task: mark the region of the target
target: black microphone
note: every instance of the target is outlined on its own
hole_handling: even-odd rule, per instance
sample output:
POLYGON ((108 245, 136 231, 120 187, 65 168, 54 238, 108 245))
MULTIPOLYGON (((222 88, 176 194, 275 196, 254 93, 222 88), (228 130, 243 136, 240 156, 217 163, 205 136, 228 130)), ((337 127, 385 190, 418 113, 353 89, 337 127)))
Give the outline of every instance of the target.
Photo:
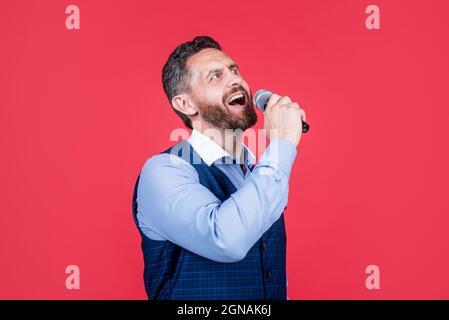
MULTIPOLYGON (((254 101, 257 108, 258 109, 263 112, 265 111, 267 105, 269 100, 273 93, 269 90, 261 89, 262 90, 258 90, 254 96, 254 101)), ((310 127, 305 121, 302 121, 302 132, 305 133, 309 131, 310 127)))

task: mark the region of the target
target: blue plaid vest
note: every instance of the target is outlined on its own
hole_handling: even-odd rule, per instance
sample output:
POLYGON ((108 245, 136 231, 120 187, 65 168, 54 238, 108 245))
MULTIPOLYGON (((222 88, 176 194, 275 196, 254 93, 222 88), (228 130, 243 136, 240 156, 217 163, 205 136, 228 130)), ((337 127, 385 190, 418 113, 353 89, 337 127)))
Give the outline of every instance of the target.
MULTIPOLYGON (((147 238, 138 227, 142 239, 141 245, 144 259, 144 286, 149 299, 200 300, 286 300, 286 236, 283 214, 261 237, 248 252, 244 259, 233 263, 222 263, 213 261, 193 253, 169 241, 158 241, 147 238)), ((183 140, 163 153, 169 153, 175 151, 177 155, 190 163, 197 171, 200 183, 211 191, 219 199, 223 202, 237 190, 224 173, 214 165, 209 166, 201 160, 194 150, 186 140, 183 140), (184 155, 187 149, 189 156, 184 155)), ((137 217, 137 188, 139 181, 139 175, 135 185, 132 205, 134 220, 138 226, 137 217)))

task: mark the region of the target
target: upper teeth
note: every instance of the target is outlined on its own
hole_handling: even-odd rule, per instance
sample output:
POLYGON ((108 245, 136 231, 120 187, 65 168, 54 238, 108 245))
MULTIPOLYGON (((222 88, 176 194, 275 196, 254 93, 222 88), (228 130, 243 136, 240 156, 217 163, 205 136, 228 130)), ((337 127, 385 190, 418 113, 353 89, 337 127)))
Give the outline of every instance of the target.
POLYGON ((243 93, 238 93, 240 94, 237 94, 230 98, 228 103, 230 103, 237 99, 242 98, 243 98, 243 93))

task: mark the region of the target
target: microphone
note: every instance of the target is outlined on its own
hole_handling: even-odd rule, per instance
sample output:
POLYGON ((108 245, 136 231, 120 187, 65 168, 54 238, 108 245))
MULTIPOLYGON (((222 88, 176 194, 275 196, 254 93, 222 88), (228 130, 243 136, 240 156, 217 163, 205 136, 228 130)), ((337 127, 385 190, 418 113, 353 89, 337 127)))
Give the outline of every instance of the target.
MULTIPOLYGON (((261 89, 256 92, 254 96, 254 101, 256 106, 260 111, 264 112, 269 100, 273 93, 269 90, 261 89)), ((302 132, 305 133, 309 131, 310 127, 305 121, 302 121, 302 132)))

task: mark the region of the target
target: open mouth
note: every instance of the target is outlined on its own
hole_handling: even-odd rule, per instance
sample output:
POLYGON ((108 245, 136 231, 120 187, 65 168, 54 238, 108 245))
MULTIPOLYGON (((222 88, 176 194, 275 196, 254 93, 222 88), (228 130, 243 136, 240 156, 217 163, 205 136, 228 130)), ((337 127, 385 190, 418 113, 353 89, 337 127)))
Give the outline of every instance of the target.
POLYGON ((246 95, 244 92, 239 92, 235 94, 234 94, 230 97, 227 99, 226 104, 232 106, 246 106, 247 102, 246 95))

